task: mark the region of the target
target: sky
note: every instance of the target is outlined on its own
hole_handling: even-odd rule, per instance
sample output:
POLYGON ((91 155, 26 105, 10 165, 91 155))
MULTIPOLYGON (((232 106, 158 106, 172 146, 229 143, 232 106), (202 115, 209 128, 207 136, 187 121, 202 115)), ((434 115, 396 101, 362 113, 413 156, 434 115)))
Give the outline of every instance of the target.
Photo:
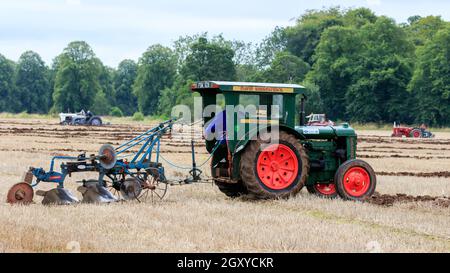
POLYGON ((258 43, 277 26, 287 26, 295 24, 295 19, 307 10, 333 6, 350 7, 369 7, 378 15, 387 15, 399 22, 405 22, 410 15, 440 15, 446 20, 450 21, 450 0, 430 0, 426 1, 412 0, 265 0, 157 0, 150 1, 137 0, 0 0, 0 53, 15 62, 25 50, 37 51, 48 65, 65 48, 70 41, 84 40, 92 46, 96 54, 107 66, 116 67, 120 61, 127 58, 137 60, 150 45, 158 43, 169 46, 181 36, 207 32, 211 34, 223 34, 227 39, 258 43))

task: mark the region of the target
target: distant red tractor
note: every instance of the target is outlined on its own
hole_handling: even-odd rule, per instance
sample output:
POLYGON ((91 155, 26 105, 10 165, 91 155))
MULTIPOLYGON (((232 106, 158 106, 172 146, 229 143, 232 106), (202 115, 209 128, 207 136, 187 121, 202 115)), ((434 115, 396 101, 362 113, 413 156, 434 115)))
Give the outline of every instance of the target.
POLYGON ((419 127, 403 127, 394 123, 393 132, 392 137, 397 137, 418 138, 433 138, 436 136, 433 134, 429 131, 428 130, 427 126, 423 124, 419 127))

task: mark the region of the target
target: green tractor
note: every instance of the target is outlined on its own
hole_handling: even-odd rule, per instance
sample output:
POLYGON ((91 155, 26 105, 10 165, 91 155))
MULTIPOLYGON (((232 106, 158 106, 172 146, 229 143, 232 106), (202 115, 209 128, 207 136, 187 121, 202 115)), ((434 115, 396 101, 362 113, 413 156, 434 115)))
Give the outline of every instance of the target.
POLYGON ((202 98, 206 145, 208 152, 212 154, 211 172, 217 186, 222 192, 231 197, 246 195, 258 199, 269 199, 288 198, 296 195, 305 185, 309 192, 324 197, 333 198, 339 196, 344 199, 359 201, 371 196, 376 190, 376 174, 369 164, 356 158, 357 136, 354 130, 347 124, 336 126, 306 126, 304 106, 306 101, 305 88, 299 85, 208 81, 195 83, 191 88, 193 92, 198 92, 202 98), (297 96, 301 96, 298 110, 296 104, 297 96))

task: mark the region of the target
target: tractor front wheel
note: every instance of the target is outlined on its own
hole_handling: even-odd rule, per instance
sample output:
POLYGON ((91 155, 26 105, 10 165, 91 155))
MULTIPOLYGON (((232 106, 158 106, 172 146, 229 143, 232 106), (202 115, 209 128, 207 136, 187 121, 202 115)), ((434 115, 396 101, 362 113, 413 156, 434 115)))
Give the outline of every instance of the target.
POLYGON ((338 194, 345 200, 362 201, 374 194, 376 186, 376 175, 373 169, 369 164, 364 161, 360 160, 349 160, 340 166, 335 176, 335 181, 338 194))
POLYGON ((260 139, 270 139, 266 136, 262 136, 257 140, 251 141, 241 156, 240 170, 241 177, 250 197, 257 199, 271 199, 288 198, 295 195, 304 187, 309 171, 309 159, 304 147, 296 137, 281 130, 279 137, 275 144, 269 144, 268 141, 263 141, 260 139))
POLYGON ((316 195, 319 197, 326 198, 336 198, 338 195, 335 184, 334 183, 326 184, 321 184, 317 183, 313 185, 307 185, 307 189, 309 193, 316 195))

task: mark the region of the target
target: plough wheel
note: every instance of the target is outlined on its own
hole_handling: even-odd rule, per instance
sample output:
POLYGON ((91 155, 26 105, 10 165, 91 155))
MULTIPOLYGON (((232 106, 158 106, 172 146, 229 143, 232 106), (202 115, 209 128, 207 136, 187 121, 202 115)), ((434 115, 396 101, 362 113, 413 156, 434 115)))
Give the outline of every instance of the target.
POLYGON ((34 191, 30 184, 26 183, 18 183, 13 186, 8 192, 7 197, 7 203, 12 204, 20 204, 27 205, 33 203, 34 191))
POLYGON ((150 175, 149 175, 146 180, 142 180, 141 182, 143 190, 141 194, 138 198, 138 200, 143 201, 147 201, 149 197, 150 198, 152 202, 156 200, 163 200, 167 193, 168 188, 168 184, 160 181, 156 178, 150 175))

